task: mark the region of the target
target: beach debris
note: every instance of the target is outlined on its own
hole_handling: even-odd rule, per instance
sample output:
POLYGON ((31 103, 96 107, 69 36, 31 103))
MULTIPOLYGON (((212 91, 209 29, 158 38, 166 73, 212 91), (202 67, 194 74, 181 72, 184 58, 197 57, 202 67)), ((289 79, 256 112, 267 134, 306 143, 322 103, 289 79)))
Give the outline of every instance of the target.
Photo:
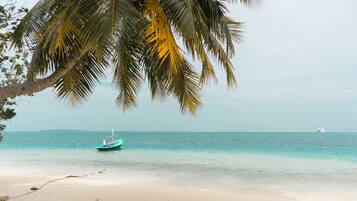
POLYGON ((5 201, 9 200, 10 197, 8 196, 0 196, 0 201, 5 201))
POLYGON ((70 176, 66 176, 66 178, 75 178, 80 177, 82 176, 74 175, 68 175, 70 176))
POLYGON ((12 200, 24 197, 36 192, 37 192, 43 188, 51 183, 52 183, 63 180, 71 178, 78 178, 87 177, 92 175, 101 174, 105 171, 107 170, 105 169, 101 170, 99 170, 99 171, 86 174, 80 175, 70 175, 63 177, 51 180, 45 183, 38 187, 34 187, 36 186, 30 188, 30 190, 32 191, 28 192, 14 196, 11 197, 11 198, 7 196, 0 196, 0 201, 5 201, 12 200))
POLYGON ((39 188, 37 187, 31 187, 30 190, 35 191, 39 190, 39 188))

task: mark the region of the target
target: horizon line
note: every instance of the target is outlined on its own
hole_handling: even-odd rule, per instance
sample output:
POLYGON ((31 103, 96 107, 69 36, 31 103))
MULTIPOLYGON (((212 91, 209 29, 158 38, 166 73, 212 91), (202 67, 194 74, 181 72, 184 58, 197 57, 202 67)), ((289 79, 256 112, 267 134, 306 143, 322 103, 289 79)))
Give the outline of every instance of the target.
MULTIPOLYGON (((246 133, 261 132, 318 132, 316 128, 316 130, 238 130, 234 131, 230 130, 231 131, 223 130, 215 130, 217 131, 211 130, 204 131, 202 130, 126 130, 114 129, 115 131, 122 132, 194 132, 209 133, 220 132, 235 133, 248 132, 246 133)), ((83 131, 98 132, 102 132, 111 131, 111 129, 106 130, 98 129, 100 130, 82 129, 46 129, 42 130, 13 130, 3 131, 3 133, 10 132, 44 132, 49 131, 47 132, 62 131, 64 132, 69 131, 83 131)), ((357 132, 357 130, 327 130, 326 133, 331 132, 357 132)))

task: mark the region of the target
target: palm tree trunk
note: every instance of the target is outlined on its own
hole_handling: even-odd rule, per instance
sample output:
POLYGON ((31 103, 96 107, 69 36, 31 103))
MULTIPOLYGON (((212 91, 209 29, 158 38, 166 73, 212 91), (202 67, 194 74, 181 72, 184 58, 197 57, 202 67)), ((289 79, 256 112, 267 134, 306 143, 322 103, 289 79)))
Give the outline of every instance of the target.
POLYGON ((31 94, 39 92, 54 85, 57 80, 58 80, 68 72, 80 59, 84 54, 88 52, 88 50, 81 50, 83 51, 77 53, 73 55, 62 65, 55 70, 52 74, 47 77, 35 80, 36 81, 29 81, 19 84, 12 85, 8 86, 0 87, 0 100, 13 97, 31 94))

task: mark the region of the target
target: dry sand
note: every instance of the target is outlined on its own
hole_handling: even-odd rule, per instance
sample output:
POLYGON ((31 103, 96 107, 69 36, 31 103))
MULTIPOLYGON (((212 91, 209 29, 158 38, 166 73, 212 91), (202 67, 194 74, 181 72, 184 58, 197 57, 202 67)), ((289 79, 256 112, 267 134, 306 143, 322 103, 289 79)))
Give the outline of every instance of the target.
POLYGON ((66 176, 69 172, 46 172, 40 175, 34 171, 23 171, 19 174, 13 174, 17 171, 7 171, 3 169, 0 172, 0 196, 10 196, 10 200, 25 201, 128 201, 229 201, 357 201, 357 193, 346 188, 318 190, 294 189, 290 187, 268 186, 264 187, 260 186, 214 186, 210 184, 206 184, 196 185, 186 181, 186 183, 149 178, 140 177, 125 177, 112 174, 108 171, 101 174, 90 175, 86 177, 70 178, 51 183, 39 190, 24 196, 13 199, 14 197, 28 193, 31 187, 38 187, 47 182, 54 179, 66 176))
MULTIPOLYGON (((154 182, 131 182, 114 184, 111 180, 106 185, 98 176, 91 179, 87 178, 72 178, 52 183, 37 191, 27 195, 13 200, 24 201, 113 201, 198 201, 202 200, 207 201, 276 201, 291 200, 281 194, 272 190, 242 188, 235 191, 225 191, 179 184, 154 182), (94 184, 98 181, 98 185, 94 184)), ((29 192, 31 187, 45 183, 50 178, 18 177, 6 177, 2 176, 0 179, 0 195, 14 197, 29 192)))

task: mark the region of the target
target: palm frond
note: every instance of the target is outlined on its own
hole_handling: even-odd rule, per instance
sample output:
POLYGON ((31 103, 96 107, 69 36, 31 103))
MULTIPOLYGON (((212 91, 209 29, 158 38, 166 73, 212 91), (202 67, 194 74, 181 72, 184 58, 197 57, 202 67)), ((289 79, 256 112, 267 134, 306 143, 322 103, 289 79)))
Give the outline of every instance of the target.
POLYGON ((59 57, 65 57, 67 52, 70 45, 72 48, 79 49, 81 43, 80 32, 71 21, 70 19, 65 19, 65 11, 63 11, 54 18, 44 30, 38 33, 38 41, 43 40, 43 45, 48 47, 50 55, 58 54, 59 57))
POLYGON ((193 58, 198 57, 202 63, 201 84, 205 82, 210 78, 216 79, 215 75, 214 68, 204 48, 203 41, 203 32, 206 31, 207 27, 204 23, 206 19, 204 14, 200 6, 196 0, 167 0, 161 2, 161 5, 164 10, 167 17, 169 21, 174 27, 179 36, 181 36, 186 49, 191 54, 193 58))
POLYGON ((113 81, 115 85, 116 85, 120 92, 116 100, 118 104, 122 106, 124 110, 136 105, 136 100, 137 94, 139 90, 143 80, 142 75, 142 70, 139 64, 140 52, 142 49, 142 34, 146 33, 141 33, 135 23, 131 23, 129 19, 127 18, 123 20, 120 29, 118 30, 119 38, 116 47, 116 54, 114 57, 115 67, 113 75, 113 81))
POLYGON ((94 54, 89 52, 83 56, 71 70, 56 83, 55 88, 58 97, 63 100, 67 100, 74 105, 82 102, 86 100, 93 92, 95 86, 104 76, 107 68, 107 64, 100 62, 98 62, 94 54))
POLYGON ((188 111, 192 114, 196 114, 195 113, 201 104, 200 99, 200 77, 194 70, 192 65, 185 59, 183 59, 180 67, 182 70, 175 74, 173 74, 166 69, 170 68, 170 63, 169 58, 162 62, 157 54, 150 54, 151 47, 147 47, 147 51, 150 53, 143 57, 143 62, 145 67, 144 71, 145 70, 151 91, 152 96, 155 100, 156 98, 163 99, 168 95, 172 95, 176 97, 180 105, 181 111, 184 112, 188 111))
POLYGON ((193 67, 192 66, 186 59, 182 67, 183 70, 178 74, 174 77, 170 84, 170 89, 177 98, 179 102, 181 109, 182 112, 185 112, 187 109, 191 114, 195 114, 197 110, 201 104, 200 99, 200 95, 199 76, 193 71, 193 67))
POLYGON ((183 58, 179 47, 176 42, 176 40, 172 32, 171 28, 164 11, 160 5, 159 0, 145 0, 144 7, 144 14, 149 17, 151 22, 147 28, 147 33, 148 43, 151 43, 152 52, 157 52, 162 63, 167 58, 169 58, 170 64, 171 69, 173 73, 177 73, 182 69, 180 69, 182 62, 183 58))
POLYGON ((37 45, 36 44, 36 32, 43 29, 43 27, 47 25, 46 24, 48 19, 48 15, 47 13, 56 2, 55 0, 40 0, 34 6, 24 17, 21 21, 17 28, 14 32, 13 37, 13 42, 15 46, 16 47, 20 48, 23 46, 24 42, 28 43, 33 46, 37 45))
POLYGON ((226 78, 228 86, 235 86, 236 84, 236 80, 234 74, 234 68, 231 62, 229 57, 225 51, 221 44, 213 34, 209 33, 208 32, 205 36, 205 44, 212 54, 217 58, 219 62, 223 67, 226 73, 226 78))
POLYGON ((239 2, 244 5, 249 6, 255 6, 259 4, 261 0, 228 0, 233 3, 239 2))

